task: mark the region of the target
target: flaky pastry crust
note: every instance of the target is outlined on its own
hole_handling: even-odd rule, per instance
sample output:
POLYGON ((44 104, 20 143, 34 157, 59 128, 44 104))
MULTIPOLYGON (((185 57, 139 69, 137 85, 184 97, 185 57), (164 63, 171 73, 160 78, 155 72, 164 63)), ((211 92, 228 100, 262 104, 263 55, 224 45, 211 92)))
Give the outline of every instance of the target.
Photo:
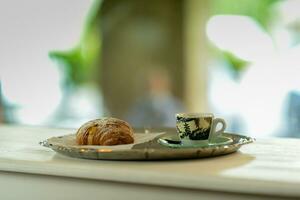
POLYGON ((130 125, 126 122, 122 120, 115 118, 103 118, 101 119, 97 119, 89 121, 81 126, 78 130, 76 134, 76 140, 77 144, 82 145, 105 145, 103 146, 114 145, 127 144, 134 143, 134 135, 133 130, 130 125))

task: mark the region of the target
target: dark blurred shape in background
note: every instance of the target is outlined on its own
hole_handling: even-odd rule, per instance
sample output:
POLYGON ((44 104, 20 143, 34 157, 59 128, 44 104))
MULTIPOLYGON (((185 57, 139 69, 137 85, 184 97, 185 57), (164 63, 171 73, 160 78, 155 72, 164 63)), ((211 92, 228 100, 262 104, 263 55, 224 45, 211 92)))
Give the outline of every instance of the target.
MULTIPOLYGON (((183 38, 183 1, 165 0, 167 1, 127 0, 122 1, 104 1, 102 5, 101 14, 102 45, 101 76, 100 84, 103 90, 103 96, 108 110, 112 116, 123 118, 128 114, 128 108, 135 107, 135 103, 142 100, 144 96, 150 96, 150 90, 160 89, 157 87, 165 87, 164 90, 159 91, 161 96, 170 96, 162 100, 172 104, 172 98, 178 97, 178 101, 183 99, 183 38), (157 69, 155 72, 156 79, 154 79, 153 69, 157 69), (167 88, 160 84, 170 84, 167 88), (147 87, 150 78, 151 87, 147 87)), ((158 126, 165 125, 164 121, 170 121, 170 117, 175 117, 169 114, 165 116, 161 113, 159 119, 155 119, 159 110, 150 109, 151 105, 147 106, 144 104, 160 104, 160 100, 156 98, 156 93, 150 103, 146 98, 140 111, 133 112, 138 116, 131 116, 132 119, 140 118, 138 124, 135 120, 131 120, 134 125, 142 125, 142 123, 152 123, 153 119, 158 126), (141 115, 150 117, 140 117, 141 115)), ((182 108, 172 108, 171 105, 169 112, 174 114, 182 108)), ((168 107, 160 107, 161 111, 166 110, 168 107)))

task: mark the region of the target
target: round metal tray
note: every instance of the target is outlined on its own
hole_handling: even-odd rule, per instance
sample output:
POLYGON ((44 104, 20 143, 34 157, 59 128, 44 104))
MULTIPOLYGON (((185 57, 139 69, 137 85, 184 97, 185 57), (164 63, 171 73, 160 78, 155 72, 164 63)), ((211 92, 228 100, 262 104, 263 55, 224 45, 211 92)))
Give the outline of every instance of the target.
MULTIPOLYGON (((231 133, 224 133, 223 135, 232 139, 233 140, 229 144, 223 145, 206 146, 186 148, 170 148, 158 143, 158 139, 163 137, 172 138, 177 141, 178 139, 175 129, 166 129, 163 133, 147 142, 144 142, 131 145, 105 146, 91 146, 77 145, 75 141, 75 134, 71 134, 57 137, 53 137, 39 143, 46 147, 48 147, 61 154, 68 156, 77 158, 107 160, 159 160, 182 159, 186 159, 218 156, 235 152, 243 145, 251 143, 255 140, 249 137, 231 133)), ((156 134, 154 133, 136 133, 136 137, 138 138, 144 134, 156 134)))

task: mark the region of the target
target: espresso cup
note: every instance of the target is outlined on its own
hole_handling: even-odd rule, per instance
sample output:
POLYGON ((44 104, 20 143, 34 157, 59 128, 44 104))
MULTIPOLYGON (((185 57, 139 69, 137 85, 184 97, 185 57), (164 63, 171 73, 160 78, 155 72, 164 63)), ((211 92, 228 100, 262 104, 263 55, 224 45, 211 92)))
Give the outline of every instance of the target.
POLYGON ((223 133, 226 127, 226 123, 225 123, 224 119, 218 118, 214 118, 214 115, 210 113, 178 113, 180 114, 176 114, 176 126, 179 137, 182 143, 191 144, 207 142, 208 143, 223 133), (218 124, 220 124, 223 126, 219 129, 221 130, 216 130, 218 124))

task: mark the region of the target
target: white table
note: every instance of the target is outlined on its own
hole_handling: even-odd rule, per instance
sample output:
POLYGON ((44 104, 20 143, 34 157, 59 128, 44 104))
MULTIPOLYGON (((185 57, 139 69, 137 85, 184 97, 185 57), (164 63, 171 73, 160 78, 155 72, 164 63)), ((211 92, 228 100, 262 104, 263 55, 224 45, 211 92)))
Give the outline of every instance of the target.
POLYGON ((253 144, 243 146, 239 152, 219 157, 193 160, 171 161, 159 161, 135 162, 86 160, 66 157, 58 154, 49 149, 38 145, 40 141, 52 136, 62 135, 74 132, 74 130, 69 130, 1 125, 0 130, 0 181, 1 199, 86 199, 141 199, 145 200, 156 199, 172 200, 181 199, 267 199, 300 199, 300 140, 294 139, 264 139, 258 140, 253 144))

